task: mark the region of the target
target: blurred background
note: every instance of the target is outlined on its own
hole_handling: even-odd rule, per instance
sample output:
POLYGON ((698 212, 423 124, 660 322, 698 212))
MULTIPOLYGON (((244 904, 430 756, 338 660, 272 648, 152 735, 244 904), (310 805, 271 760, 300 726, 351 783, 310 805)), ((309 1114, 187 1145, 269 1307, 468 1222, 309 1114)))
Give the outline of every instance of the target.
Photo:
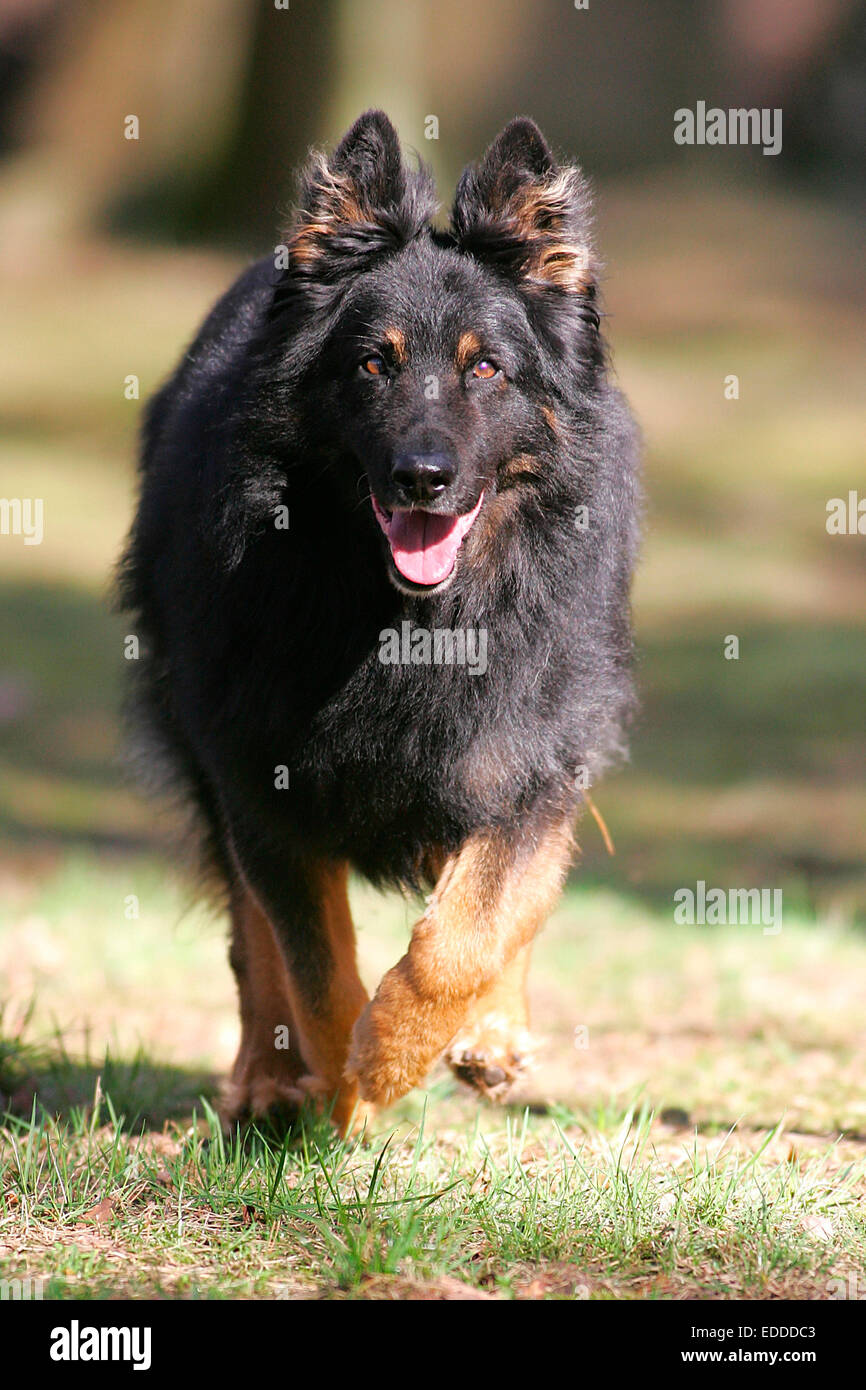
MULTIPOLYGON (((458 173, 515 113, 533 115, 557 149, 582 163, 596 186, 607 326, 617 372, 646 432, 646 541, 634 595, 643 707, 630 766, 595 793, 618 850, 611 860, 587 817, 570 920, 632 925, 646 964, 672 940, 672 892, 685 885, 783 888, 786 920, 825 930, 866 921, 866 536, 827 534, 827 501, 866 493, 862 228, 866 187, 866 5, 846 0, 593 0, 583 9, 566 0, 289 0, 88 0, 0 1, 0 497, 45 499, 43 544, 0 535, 0 996, 18 1022, 31 1002, 81 1036, 171 1044, 173 1054, 226 1065, 237 1027, 220 927, 182 916, 167 870, 176 826, 139 796, 122 771, 118 717, 125 627, 107 608, 110 571, 133 511, 135 438, 141 403, 169 371, 206 310, 244 262, 273 248, 293 201, 293 171, 311 144, 331 144, 364 107, 381 105, 438 176, 445 211, 458 173), (675 144, 674 112, 697 105, 782 109, 783 150, 675 144), (724 657, 729 637, 739 638, 739 659, 724 657)), ((409 909, 382 910, 361 895, 363 925, 399 921, 361 938, 371 973, 395 958, 409 909)), ((815 965, 799 957, 802 984, 815 965)))

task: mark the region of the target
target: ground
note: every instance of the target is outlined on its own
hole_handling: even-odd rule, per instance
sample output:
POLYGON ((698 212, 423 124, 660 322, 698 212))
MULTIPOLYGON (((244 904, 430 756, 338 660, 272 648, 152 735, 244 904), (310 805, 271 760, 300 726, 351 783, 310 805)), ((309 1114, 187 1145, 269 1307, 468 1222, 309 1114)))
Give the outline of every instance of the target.
MULTIPOLYGON (((829 1297, 850 1274, 866 1293, 866 1024, 866 796, 862 690, 866 656, 866 553, 862 536, 827 536, 825 502, 857 486, 856 449, 863 432, 862 284, 852 282, 854 224, 806 201, 653 184, 605 192, 601 230, 616 369, 643 422, 649 451, 646 541, 635 597, 643 707, 631 766, 596 791, 618 852, 610 859, 590 817, 580 827, 581 856, 562 904, 539 943, 531 982, 535 1022, 545 1046, 523 1094, 508 1108, 481 1107, 442 1070, 347 1146, 311 1117, 284 1147, 261 1135, 241 1145, 220 1138, 211 1110, 238 1036, 223 922, 188 904, 171 813, 159 820, 120 767, 117 713, 125 625, 106 611, 107 576, 132 509, 132 436, 140 403, 124 398, 124 378, 135 373, 146 396, 235 267, 220 257, 110 245, 72 250, 59 274, 1 272, 9 329, 0 348, 2 495, 45 498, 44 544, 0 538, 0 824, 8 845, 0 869, 0 1095, 8 1113, 0 1135, 0 1278, 43 1277, 45 1296, 166 1295, 209 1297, 455 1298, 829 1297), (672 893, 701 879, 711 885, 783 889, 783 929, 676 924, 672 893), (725 399, 728 375, 739 377, 739 399, 725 399), (729 636, 739 637, 739 660, 723 656, 729 636)), ((372 985, 401 952, 415 905, 353 885, 363 976, 372 985)))

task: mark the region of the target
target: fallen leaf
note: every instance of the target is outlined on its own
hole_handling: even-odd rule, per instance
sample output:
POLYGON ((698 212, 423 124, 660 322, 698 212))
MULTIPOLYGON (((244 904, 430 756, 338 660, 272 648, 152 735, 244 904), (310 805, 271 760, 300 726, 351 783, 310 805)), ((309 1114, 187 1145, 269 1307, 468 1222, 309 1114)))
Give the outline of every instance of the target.
POLYGON ((804 1230, 815 1239, 823 1241, 830 1241, 835 1234, 835 1227, 829 1216, 813 1215, 804 1216, 802 1224, 804 1230))
POLYGON ((100 1202, 85 1212, 80 1219, 83 1222, 94 1224, 104 1224, 110 1221, 114 1213, 114 1205, 110 1198, 106 1197, 100 1202))

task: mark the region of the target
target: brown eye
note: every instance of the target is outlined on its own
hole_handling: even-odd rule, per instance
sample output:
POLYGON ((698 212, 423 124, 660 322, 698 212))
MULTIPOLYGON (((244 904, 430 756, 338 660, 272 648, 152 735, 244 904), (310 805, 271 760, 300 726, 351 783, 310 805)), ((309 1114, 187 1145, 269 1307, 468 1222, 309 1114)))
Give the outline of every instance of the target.
POLYGON ((361 369, 366 373, 373 376, 381 376, 385 374, 386 370, 386 365, 384 360, 379 354, 372 354, 361 362, 361 369))
POLYGON ((488 360, 484 359, 475 364, 472 370, 474 377, 482 379, 489 379, 497 374, 498 368, 488 360))

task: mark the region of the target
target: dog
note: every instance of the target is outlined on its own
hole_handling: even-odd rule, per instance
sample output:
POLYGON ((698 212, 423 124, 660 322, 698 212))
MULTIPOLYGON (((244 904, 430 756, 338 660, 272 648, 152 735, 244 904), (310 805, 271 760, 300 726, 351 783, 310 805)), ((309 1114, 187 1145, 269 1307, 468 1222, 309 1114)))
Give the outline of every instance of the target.
POLYGON ((505 1097, 526 1067, 529 1036, 525 984, 532 941, 557 899, 574 851, 573 827, 588 785, 622 757, 634 704, 629 593, 637 536, 639 441, 632 414, 611 378, 602 336, 588 188, 579 168, 559 164, 531 119, 513 119, 459 182, 448 228, 435 226, 435 188, 426 166, 407 163, 387 115, 371 110, 357 120, 330 157, 315 153, 302 175, 298 210, 276 254, 251 266, 217 304, 175 372, 147 407, 142 434, 140 503, 121 565, 120 602, 141 638, 131 710, 138 745, 193 809, 209 867, 229 906, 242 1035, 223 1108, 228 1123, 275 1115, 285 1124, 309 1101, 346 1132, 418 1085, 443 1053, 459 1078, 487 1098, 505 1097), (346 887, 350 870, 377 884, 431 890, 405 953, 369 1000, 358 974, 346 887))

